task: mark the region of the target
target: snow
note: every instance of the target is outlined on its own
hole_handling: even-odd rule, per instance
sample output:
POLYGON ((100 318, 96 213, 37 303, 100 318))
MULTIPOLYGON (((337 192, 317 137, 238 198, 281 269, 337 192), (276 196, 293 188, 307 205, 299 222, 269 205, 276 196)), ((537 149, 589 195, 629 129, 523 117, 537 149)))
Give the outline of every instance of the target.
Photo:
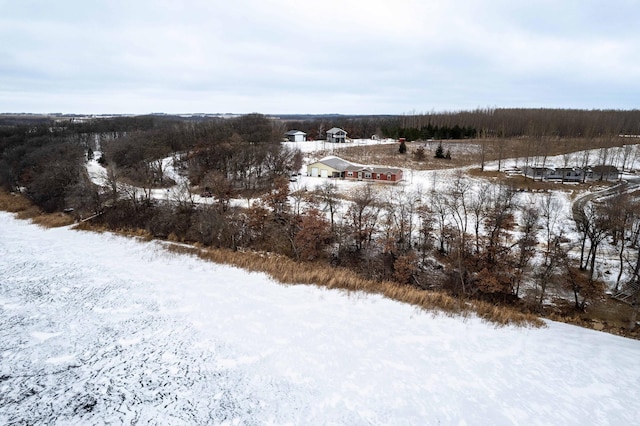
POLYGON ((371 145, 390 144, 397 144, 398 140, 387 138, 383 139, 349 139, 344 143, 336 143, 328 142, 325 140, 320 140, 297 142, 282 142, 283 146, 292 149, 299 149, 302 153, 329 152, 337 152, 343 149, 359 146, 371 145))
POLYGON ((102 155, 102 153, 95 151, 93 159, 87 161, 86 166, 89 177, 91 181, 95 184, 101 186, 106 185, 107 179, 107 172, 106 168, 99 163, 98 160, 102 155))
POLYGON ((465 319, 432 314, 381 297, 303 286, 280 286, 268 277, 166 251, 162 242, 143 242, 113 235, 73 231, 67 228, 43 229, 0 212, 0 392, 0 423, 93 424, 136 422, 170 424, 516 424, 635 424, 640 407, 640 342, 552 321, 544 329, 497 327, 476 318, 465 319))

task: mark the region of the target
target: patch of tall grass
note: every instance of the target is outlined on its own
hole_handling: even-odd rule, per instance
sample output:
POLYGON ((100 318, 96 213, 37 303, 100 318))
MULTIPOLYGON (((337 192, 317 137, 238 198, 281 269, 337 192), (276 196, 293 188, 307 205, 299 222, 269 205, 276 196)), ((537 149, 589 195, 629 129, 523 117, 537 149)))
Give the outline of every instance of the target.
POLYGON ((69 215, 62 213, 44 213, 27 198, 21 194, 15 193, 10 193, 0 189, 0 210, 6 211, 15 214, 17 218, 24 220, 29 220, 38 225, 45 227, 57 227, 66 226, 74 223, 74 219, 69 215))
POLYGON ((220 249, 210 249, 168 244, 169 249, 175 252, 192 254, 213 262, 230 265, 252 272, 263 272, 279 282, 287 285, 304 284, 348 291, 382 295, 390 299, 416 306, 424 310, 453 316, 468 317, 475 315, 482 319, 500 326, 511 325, 541 327, 545 323, 537 316, 530 313, 524 313, 512 308, 475 300, 464 300, 453 297, 443 292, 429 291, 389 281, 376 281, 361 278, 354 272, 344 268, 335 268, 324 264, 308 262, 298 262, 283 256, 259 252, 245 252, 220 249))

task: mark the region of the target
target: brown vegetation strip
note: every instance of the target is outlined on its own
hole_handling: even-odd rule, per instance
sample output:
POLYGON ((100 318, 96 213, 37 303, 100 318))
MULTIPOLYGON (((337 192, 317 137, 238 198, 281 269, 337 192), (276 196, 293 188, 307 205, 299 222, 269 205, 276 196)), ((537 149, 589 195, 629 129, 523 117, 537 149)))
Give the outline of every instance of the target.
POLYGON ((28 199, 20 194, 12 193, 0 189, 0 210, 15 213, 18 219, 29 220, 38 225, 45 227, 58 227, 70 225, 74 223, 74 219, 70 216, 63 213, 52 213, 50 214, 44 213, 28 199))
POLYGON ((195 254, 201 258, 218 263, 232 265, 248 271, 265 273, 282 284, 306 284, 334 289, 382 295, 390 299, 410 304, 432 312, 442 312, 451 316, 468 317, 472 314, 497 325, 544 326, 544 322, 535 314, 523 313, 511 308, 480 301, 457 299, 442 292, 428 291, 388 281, 377 281, 362 279, 353 272, 343 268, 335 268, 308 262, 297 262, 286 257, 267 253, 245 252, 237 252, 221 249, 209 249, 169 244, 169 249, 175 252, 195 254))

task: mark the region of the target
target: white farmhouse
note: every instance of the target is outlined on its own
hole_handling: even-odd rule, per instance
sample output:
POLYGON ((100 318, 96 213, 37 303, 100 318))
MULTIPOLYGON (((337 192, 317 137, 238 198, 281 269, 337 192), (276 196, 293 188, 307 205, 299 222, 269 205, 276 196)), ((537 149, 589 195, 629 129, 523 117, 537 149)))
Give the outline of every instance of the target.
POLYGON ((333 127, 335 128, 332 128, 326 132, 326 139, 328 142, 339 143, 345 143, 346 141, 347 132, 344 130, 339 128, 333 127))

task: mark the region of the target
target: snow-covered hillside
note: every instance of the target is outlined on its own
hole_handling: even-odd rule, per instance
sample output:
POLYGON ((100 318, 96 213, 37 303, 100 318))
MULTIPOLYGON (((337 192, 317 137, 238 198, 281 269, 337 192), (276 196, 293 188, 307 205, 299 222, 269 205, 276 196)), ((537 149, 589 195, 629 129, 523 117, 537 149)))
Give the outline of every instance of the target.
POLYGON ((342 293, 308 286, 281 286, 265 276, 166 252, 159 242, 145 243, 111 235, 80 232, 65 229, 42 229, 0 212, 0 424, 92 424, 137 422, 160 424, 522 424, 533 425, 634 424, 640 411, 640 342, 550 321, 546 329, 498 328, 478 320, 436 316, 381 297, 342 293))

